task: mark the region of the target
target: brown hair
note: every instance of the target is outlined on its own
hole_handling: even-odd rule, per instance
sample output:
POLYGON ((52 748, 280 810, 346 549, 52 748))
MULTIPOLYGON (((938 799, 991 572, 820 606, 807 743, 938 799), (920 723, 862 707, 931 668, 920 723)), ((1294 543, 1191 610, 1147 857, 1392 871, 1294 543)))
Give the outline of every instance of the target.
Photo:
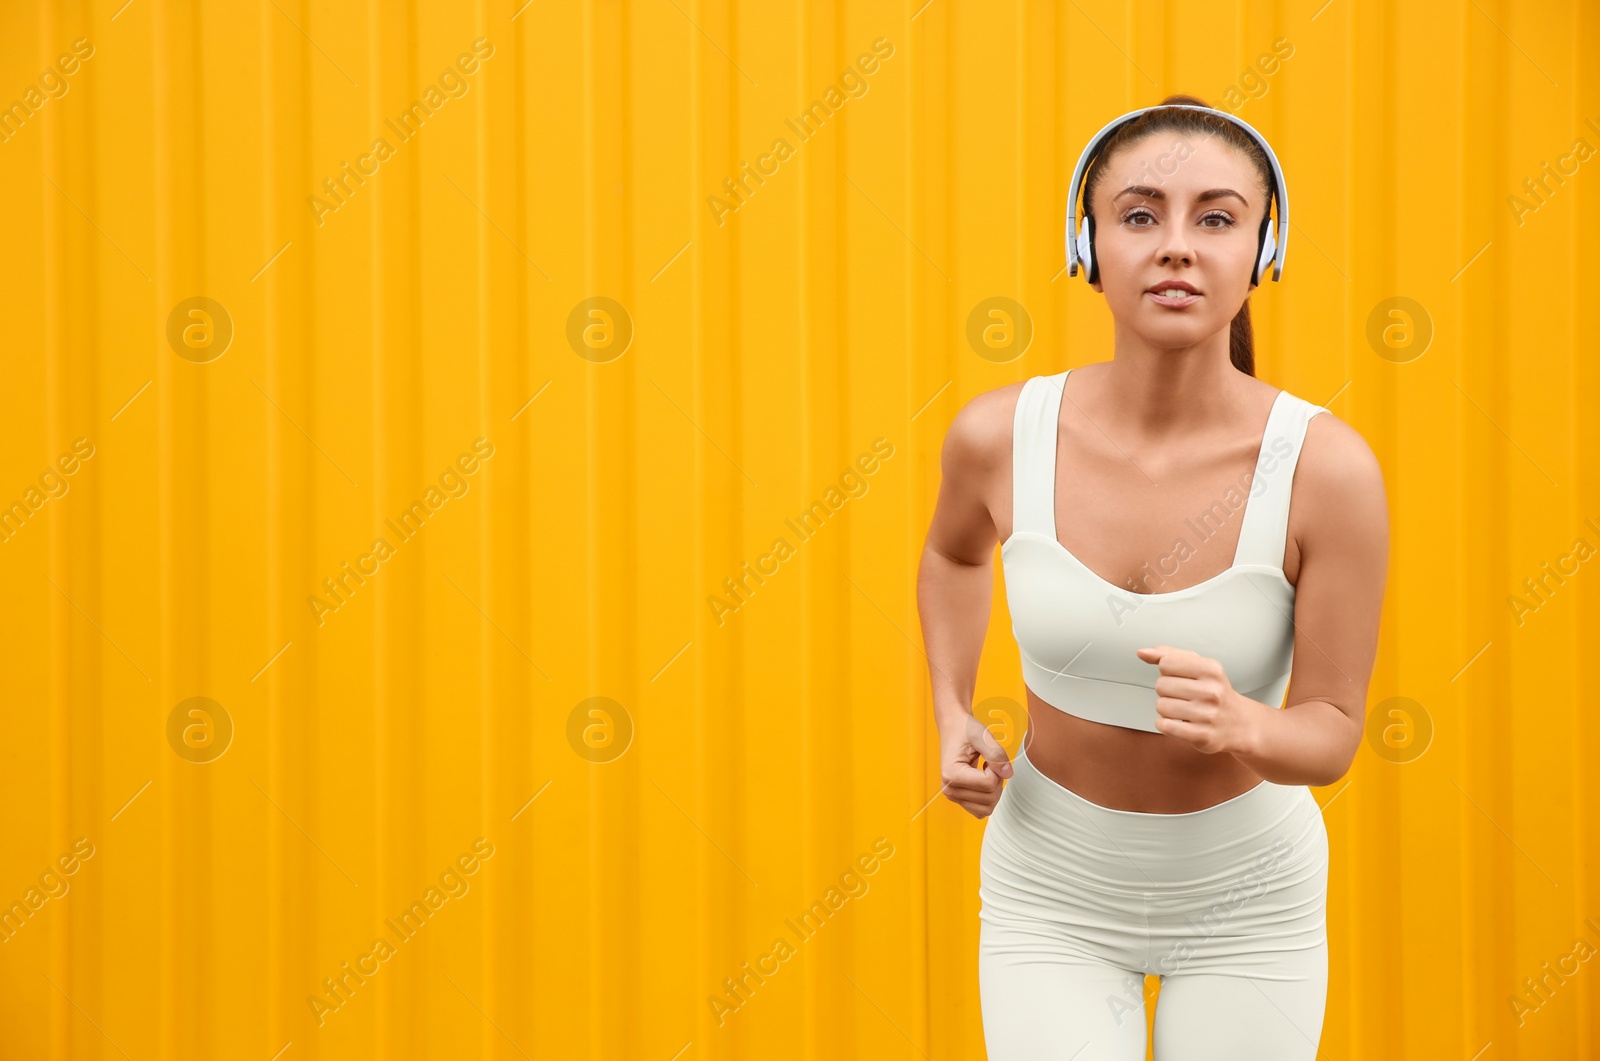
MULTIPOLYGON (((1214 136, 1238 149, 1252 162, 1262 185, 1271 192, 1275 191, 1272 167, 1260 146, 1242 129, 1224 118, 1200 111, 1178 109, 1152 110, 1121 126, 1103 144, 1088 172, 1082 197, 1085 215, 1090 214, 1093 194, 1104 175, 1103 161, 1108 159, 1119 149, 1130 146, 1156 133, 1169 132, 1200 137, 1214 136)), ((1236 369, 1254 376, 1253 336, 1248 295, 1230 324, 1230 360, 1236 369)), ((1158 106, 1177 104, 1210 107, 1204 100, 1190 95, 1174 94, 1165 98, 1158 106)), ((1264 269, 1260 280, 1265 281, 1266 273, 1264 269)), ((1263 214, 1263 224, 1270 212, 1263 214)))

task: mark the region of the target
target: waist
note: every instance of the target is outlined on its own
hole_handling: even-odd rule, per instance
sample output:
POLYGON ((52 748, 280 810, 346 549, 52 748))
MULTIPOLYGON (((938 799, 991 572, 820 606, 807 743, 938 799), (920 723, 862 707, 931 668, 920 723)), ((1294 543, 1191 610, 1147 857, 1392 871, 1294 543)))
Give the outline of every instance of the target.
POLYGON ((1204 754, 1175 736, 1095 721, 1044 702, 1031 690, 1024 690, 1027 703, 1027 731, 1022 741, 1031 752, 1031 765, 1054 782, 1105 808, 1157 814, 1188 813, 1241 794, 1261 780, 1261 776, 1233 756, 1204 754))
POLYGON ((1162 889, 1209 888, 1247 864, 1271 865, 1281 870, 1326 856, 1327 839, 1320 808, 1307 786, 1286 786, 1263 780, 1246 792, 1198 810, 1174 813, 1153 813, 1116 809, 1091 802, 1043 774, 1027 759, 1025 748, 1014 758, 1015 774, 1007 783, 994 817, 1004 820, 1003 834, 1033 859, 1062 874, 1110 885, 1162 889))

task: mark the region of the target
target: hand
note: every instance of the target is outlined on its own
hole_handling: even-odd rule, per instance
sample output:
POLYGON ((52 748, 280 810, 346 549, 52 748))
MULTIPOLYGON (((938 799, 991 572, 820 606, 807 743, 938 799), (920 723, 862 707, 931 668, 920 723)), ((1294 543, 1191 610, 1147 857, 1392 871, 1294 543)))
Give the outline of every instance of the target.
POLYGON ((1219 661, 1198 655, 1193 651, 1159 645, 1136 650, 1140 660, 1158 665, 1160 673, 1155 685, 1158 718, 1155 724, 1159 732, 1185 740, 1200 751, 1209 754, 1249 750, 1254 745, 1264 706, 1235 691, 1219 661))
POLYGON ((963 719, 941 730, 941 768, 942 790, 947 797, 981 820, 992 812, 1002 792, 1002 779, 1012 777, 1014 769, 1006 752, 984 725, 968 713, 963 719), (986 761, 982 767, 977 766, 980 758, 986 761))

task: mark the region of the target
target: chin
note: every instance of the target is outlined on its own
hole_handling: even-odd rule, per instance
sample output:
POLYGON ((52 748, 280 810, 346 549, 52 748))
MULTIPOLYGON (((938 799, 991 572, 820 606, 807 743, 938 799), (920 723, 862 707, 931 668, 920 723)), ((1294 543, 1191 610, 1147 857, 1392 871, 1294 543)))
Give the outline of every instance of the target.
MULTIPOLYGON (((1215 322, 1198 318, 1176 319, 1178 314, 1171 314, 1171 318, 1164 320, 1146 318, 1140 330, 1153 345, 1175 348, 1192 347, 1217 331, 1219 327, 1226 328, 1226 324, 1218 326, 1215 322)), ((1168 314, 1172 311, 1160 311, 1168 314)))

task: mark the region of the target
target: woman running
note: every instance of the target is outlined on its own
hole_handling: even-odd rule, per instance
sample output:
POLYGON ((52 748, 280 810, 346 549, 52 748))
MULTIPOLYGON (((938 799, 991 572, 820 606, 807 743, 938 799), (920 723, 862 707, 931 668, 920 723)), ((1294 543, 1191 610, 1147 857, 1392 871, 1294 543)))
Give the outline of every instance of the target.
POLYGON ((1292 1061, 1316 1057, 1326 1003, 1328 839, 1311 786, 1332 785, 1346 773, 1361 742, 1387 568, 1387 509, 1380 466, 1360 434, 1320 406, 1256 379, 1247 298, 1268 273, 1281 274, 1289 213, 1278 159, 1254 129, 1193 97, 1176 96, 1108 124, 1083 153, 1083 225, 1068 211, 1069 264, 1104 295, 1115 322, 1112 358, 980 393, 956 414, 943 441, 941 488, 919 572, 919 606, 933 685, 944 794, 986 823, 980 860, 979 993, 989 1060, 1132 1061, 1146 1057, 1145 976, 1161 979, 1153 1030, 1156 1061, 1292 1061), (1028 730, 1014 763, 970 706, 989 615, 996 543, 1028 701, 1028 730))

